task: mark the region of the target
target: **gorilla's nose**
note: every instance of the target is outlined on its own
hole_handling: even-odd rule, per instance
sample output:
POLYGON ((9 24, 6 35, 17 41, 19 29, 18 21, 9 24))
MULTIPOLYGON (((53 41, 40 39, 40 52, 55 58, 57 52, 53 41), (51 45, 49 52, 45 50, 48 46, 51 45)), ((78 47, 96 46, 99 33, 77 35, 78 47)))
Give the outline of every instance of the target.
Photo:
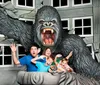
POLYGON ((43 26, 48 26, 52 27, 53 25, 53 23, 51 22, 45 22, 44 21, 43 26))

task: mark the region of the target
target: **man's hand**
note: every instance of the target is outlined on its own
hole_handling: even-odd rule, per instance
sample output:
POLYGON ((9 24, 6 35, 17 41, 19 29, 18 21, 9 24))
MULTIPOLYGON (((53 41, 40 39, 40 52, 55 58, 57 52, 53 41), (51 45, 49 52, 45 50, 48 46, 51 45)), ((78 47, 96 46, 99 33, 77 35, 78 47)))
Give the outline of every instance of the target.
POLYGON ((19 60, 17 59, 16 52, 16 47, 14 42, 13 45, 12 43, 10 47, 12 52, 12 57, 15 64, 18 65, 20 64, 19 60))
POLYGON ((12 52, 16 52, 16 47, 14 42, 13 45, 12 43, 10 47, 12 52))

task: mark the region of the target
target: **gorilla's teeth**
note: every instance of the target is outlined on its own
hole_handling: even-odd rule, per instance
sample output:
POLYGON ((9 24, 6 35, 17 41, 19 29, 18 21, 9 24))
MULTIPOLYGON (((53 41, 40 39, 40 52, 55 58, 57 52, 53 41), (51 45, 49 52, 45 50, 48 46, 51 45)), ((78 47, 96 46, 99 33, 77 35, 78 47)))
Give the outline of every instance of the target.
POLYGON ((53 33, 54 32, 52 28, 51 33, 53 33))
POLYGON ((51 31, 51 33, 54 33, 54 30, 52 29, 43 29, 43 33, 45 33, 47 31, 51 31))
POLYGON ((44 29, 43 32, 44 33, 47 31, 44 29))

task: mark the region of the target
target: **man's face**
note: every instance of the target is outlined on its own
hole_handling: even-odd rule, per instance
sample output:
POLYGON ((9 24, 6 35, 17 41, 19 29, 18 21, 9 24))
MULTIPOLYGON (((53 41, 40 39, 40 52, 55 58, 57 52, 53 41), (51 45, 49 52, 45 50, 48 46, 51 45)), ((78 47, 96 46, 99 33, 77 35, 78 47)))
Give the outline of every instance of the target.
POLYGON ((40 51, 40 48, 38 48, 34 46, 32 46, 30 50, 30 54, 35 57, 37 56, 40 51))

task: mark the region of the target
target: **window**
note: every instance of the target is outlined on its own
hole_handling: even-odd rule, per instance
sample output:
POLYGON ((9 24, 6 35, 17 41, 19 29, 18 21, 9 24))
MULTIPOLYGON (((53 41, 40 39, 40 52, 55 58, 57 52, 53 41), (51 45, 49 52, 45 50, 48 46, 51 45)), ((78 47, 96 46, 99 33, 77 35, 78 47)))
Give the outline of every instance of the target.
POLYGON ((69 19, 62 19, 61 22, 62 20, 62 25, 63 29, 67 29, 68 31, 69 27, 69 19))
POLYGON ((82 37, 91 36, 93 36, 93 30, 92 21, 92 17, 84 17, 80 18, 73 18, 73 25, 74 33, 72 34, 76 34, 82 37))
POLYGON ((67 6, 68 7, 69 0, 52 0, 51 2, 53 7, 66 7, 67 6))
POLYGON ((30 25, 33 25, 33 20, 29 19, 25 19, 21 18, 18 20, 20 20, 30 25))
MULTIPOLYGON (((4 67, 13 66, 13 62, 11 53, 10 44, 0 44, 0 67, 4 67)), ((17 52, 16 57, 17 55, 19 59, 20 56, 24 56, 25 54, 25 50, 21 45, 17 44, 16 47, 17 48, 17 52)))
POLYGON ((95 59, 94 56, 93 45, 92 44, 88 44, 87 46, 91 54, 93 59, 95 59))
POLYGON ((35 0, 17 0, 17 4, 18 6, 27 7, 35 7, 35 0))
POLYGON ((87 5, 92 3, 92 0, 73 0, 73 2, 72 2, 74 6, 79 5, 87 5))
POLYGON ((33 21, 28 21, 24 20, 26 21, 22 20, 20 20, 30 25, 33 25, 33 21))
POLYGON ((25 54, 26 53, 24 47, 20 45, 18 45, 17 51, 18 49, 17 54, 17 55, 19 59, 23 57, 25 54))
POLYGON ((2 4, 7 2, 8 1, 12 1, 10 0, 0 0, 1 5, 2 4))
POLYGON ((0 67, 3 66, 8 66, 13 64, 12 61, 11 52, 10 45, 2 44, 0 44, 0 67))

